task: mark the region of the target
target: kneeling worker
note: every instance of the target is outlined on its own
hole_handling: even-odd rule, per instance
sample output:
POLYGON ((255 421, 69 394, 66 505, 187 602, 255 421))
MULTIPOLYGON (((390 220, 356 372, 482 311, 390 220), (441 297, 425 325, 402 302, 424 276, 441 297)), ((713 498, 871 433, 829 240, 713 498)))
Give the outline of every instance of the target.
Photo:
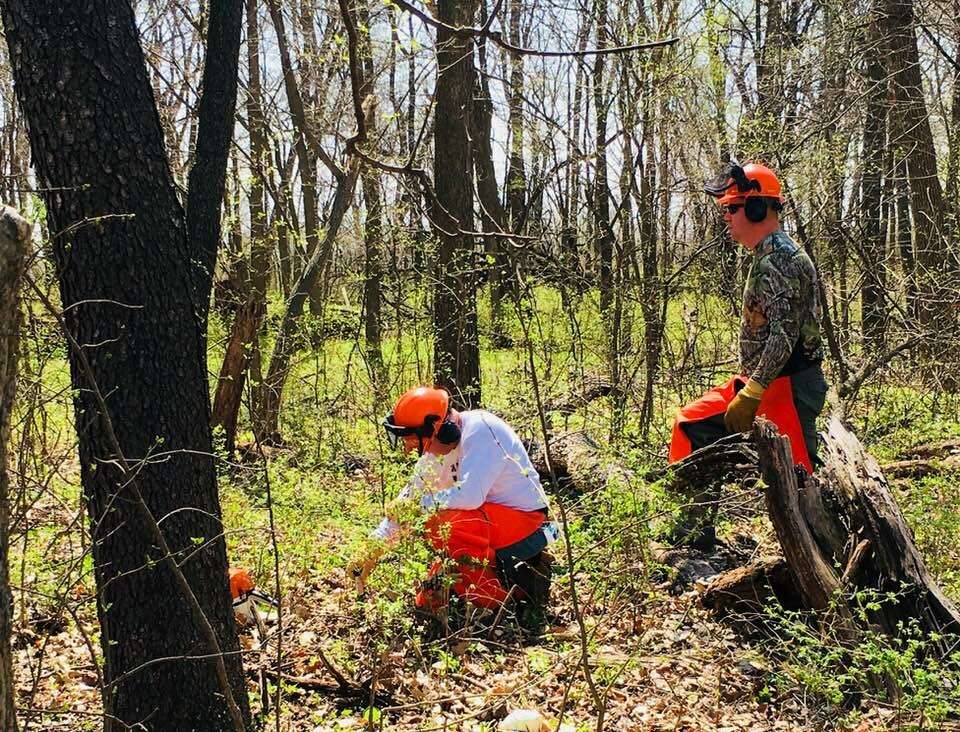
MULTIPOLYGON (((411 480, 396 499, 387 506, 387 515, 372 534, 379 542, 373 551, 351 565, 362 585, 389 544, 403 528, 404 504, 431 513, 425 524, 427 541, 457 563, 452 592, 478 606, 497 609, 510 595, 517 600, 524 620, 535 625, 541 622, 549 597, 551 557, 545 550, 552 525, 546 524, 548 500, 529 457, 517 434, 498 416, 483 410, 458 411, 451 408, 449 395, 444 389, 416 387, 403 394, 383 423, 390 444, 421 455, 411 480)), ((417 595, 417 607, 435 610, 442 601, 426 582, 417 595)), ((440 570, 435 563, 431 576, 440 570)))
MULTIPOLYGON (((816 273, 810 258, 779 226, 784 199, 780 182, 772 170, 758 163, 741 166, 732 160, 719 175, 705 184, 705 191, 723 207, 725 220, 732 238, 751 252, 751 263, 745 286, 739 341, 740 375, 708 392, 699 400, 682 408, 675 419, 670 453, 672 463, 728 434, 749 431, 758 414, 773 422, 790 440, 795 463, 812 474, 817 450, 816 418, 824 407, 827 387, 821 366, 822 358, 816 273)), ((708 505, 699 505, 688 511, 688 537, 694 543, 713 544, 715 533, 708 505)), ((705 504, 715 497, 703 494, 693 497, 697 503, 705 504)))

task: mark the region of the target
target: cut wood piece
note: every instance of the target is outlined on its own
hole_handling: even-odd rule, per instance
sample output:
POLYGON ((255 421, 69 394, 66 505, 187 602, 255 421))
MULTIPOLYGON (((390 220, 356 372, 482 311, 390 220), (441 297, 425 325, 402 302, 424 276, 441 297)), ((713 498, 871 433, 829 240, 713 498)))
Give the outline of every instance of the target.
POLYGON ((784 557, 774 557, 759 560, 720 575, 708 585, 701 599, 703 605, 722 614, 737 614, 751 616, 762 611, 763 607, 775 600, 786 609, 798 609, 803 607, 797 584, 784 557))

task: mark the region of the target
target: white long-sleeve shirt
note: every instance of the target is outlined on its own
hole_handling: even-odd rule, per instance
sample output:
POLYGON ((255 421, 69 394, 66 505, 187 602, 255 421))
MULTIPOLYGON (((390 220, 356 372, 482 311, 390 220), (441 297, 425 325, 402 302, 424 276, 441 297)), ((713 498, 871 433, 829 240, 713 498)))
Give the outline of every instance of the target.
MULTIPOLYGON (((536 471, 520 439, 509 425, 497 416, 484 410, 461 411, 461 438, 456 448, 444 456, 425 454, 418 461, 411 479, 397 497, 403 499, 418 495, 423 509, 475 509, 487 501, 524 511, 532 511, 547 507, 548 501, 536 471)), ((373 534, 382 539, 391 537, 400 527, 385 517, 373 534)))

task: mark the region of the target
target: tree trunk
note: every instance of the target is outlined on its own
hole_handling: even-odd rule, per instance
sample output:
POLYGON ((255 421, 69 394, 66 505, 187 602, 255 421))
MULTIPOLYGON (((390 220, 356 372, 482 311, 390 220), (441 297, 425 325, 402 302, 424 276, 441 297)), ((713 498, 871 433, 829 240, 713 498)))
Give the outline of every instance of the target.
MULTIPOLYGON (((318 164, 317 140, 312 137, 306 110, 300 87, 294 70, 283 16, 277 0, 267 0, 267 5, 276 33, 284 85, 294 129, 294 148, 298 159, 303 201, 303 221, 308 257, 316 256, 321 246, 319 242, 320 226, 316 187, 318 164)), ((312 282, 310 286, 313 291, 316 282, 312 282)))
MULTIPOLYGON (((435 269, 434 308, 434 377, 437 384, 448 389, 459 408, 480 404, 481 395, 476 296, 476 261, 473 238, 463 232, 473 230, 473 195, 471 149, 467 129, 475 83, 472 42, 441 28, 437 32, 437 58, 436 107, 434 133, 434 182, 438 206, 431 214, 439 244, 435 269)), ((477 0, 438 0, 438 20, 453 26, 472 25, 477 8, 477 0)))
MULTIPOLYGON (((205 307, 197 313, 197 242, 191 242, 165 154, 163 136, 130 4, 124 0, 45 3, 5 0, 0 7, 11 54, 18 98, 27 118, 39 186, 43 188, 50 231, 61 232, 52 242, 67 330, 82 351, 71 347, 70 360, 83 491, 89 519, 104 663, 106 728, 149 721, 153 729, 233 729, 249 723, 249 710, 227 580, 227 563, 211 443, 204 332, 205 307), (105 397, 108 414, 102 414, 91 381, 105 397), (135 478, 118 466, 127 460, 136 465, 135 478), (162 520, 162 531, 150 519, 162 520)), ((219 209, 222 189, 203 199, 219 209)), ((224 171, 208 173, 222 181, 224 171)))
POLYGON ((917 293, 917 317, 927 336, 924 352, 932 361, 947 366, 956 350, 957 296, 954 277, 959 268, 944 238, 944 200, 937 167, 936 151, 924 98, 916 36, 913 0, 885 0, 887 31, 890 47, 891 73, 895 91, 893 143, 905 157, 913 219, 917 293))
MULTIPOLYGON (((509 110, 510 145, 506 182, 506 192, 507 210, 510 222, 510 230, 514 233, 520 233, 527 205, 527 178, 524 159, 524 117, 523 110, 524 78, 524 63, 522 55, 510 53, 510 77, 508 90, 509 110)), ((520 30, 522 6, 522 0, 512 0, 510 4, 509 25, 510 40, 513 45, 521 46, 522 42, 520 30)))
MULTIPOLYGON (((948 207, 948 217, 947 240, 957 247, 956 235, 960 230, 960 66, 954 65, 953 74, 953 83, 948 144, 948 154, 945 189, 945 200, 948 207)), ((960 0, 954 0, 953 5, 954 30, 955 48, 960 47, 960 0)))
MULTIPOLYGON (((487 76, 486 52, 487 48, 485 38, 478 39, 478 53, 480 61, 480 72, 473 102, 473 112, 471 122, 471 133, 473 160, 476 179, 482 230, 487 234, 508 229, 507 214, 501 202, 495 171, 492 143, 492 128, 493 106, 487 76)), ((503 307, 510 275, 507 253, 509 244, 494 236, 487 236, 485 244, 486 254, 492 259, 487 269, 490 288, 490 337, 496 346, 507 347, 511 344, 503 329, 503 307)), ((481 24, 486 22, 485 5, 481 5, 481 24)))
POLYGON ((195 250, 200 266, 197 270, 197 292, 196 309, 205 324, 221 232, 221 213, 227 161, 233 134, 236 105, 240 40, 243 15, 243 0, 210 0, 202 88, 197 111, 199 122, 194 162, 189 175, 186 213, 188 239, 195 250))
POLYGON ((15 732, 17 728, 15 704, 15 681, 13 675, 10 642, 13 618, 13 597, 10 589, 8 555, 9 549, 10 505, 7 447, 11 431, 11 415, 16 389, 19 355, 18 347, 20 322, 19 287, 31 233, 31 225, 12 209, 0 204, 0 732, 15 732))
MULTIPOLYGON (((599 266, 599 304, 601 313, 607 314, 613 300, 613 277, 612 273, 613 241, 610 218, 606 141, 607 127, 607 106, 604 73, 606 55, 600 54, 595 57, 593 75, 593 88, 596 120, 596 171, 594 184, 593 207, 595 223, 596 248, 599 266)), ((595 0, 597 19, 597 48, 604 48, 607 44, 607 0, 595 0)), ((610 326, 607 322, 607 340, 612 341, 612 335, 609 331, 610 326)))
MULTIPOLYGON (((882 229, 882 181, 885 155, 886 105, 886 85, 883 61, 885 46, 880 32, 872 35, 867 64, 867 104, 863 135, 862 215, 863 249, 862 255, 864 279, 862 291, 862 309, 861 320, 865 350, 883 349, 886 315, 883 298, 886 287, 885 266, 885 233, 882 229)), ((873 27, 880 26, 882 9, 877 2, 874 10, 873 27)))
MULTIPOLYGON (((238 417, 249 364, 254 390, 252 405, 254 412, 260 411, 263 400, 259 334, 266 310, 266 296, 269 267, 269 252, 265 208, 264 175, 270 165, 261 95, 260 62, 260 39, 257 0, 246 0, 247 50, 248 83, 246 104, 250 145, 251 173, 252 178, 249 196, 250 228, 250 280, 246 289, 246 301, 236 314, 219 376, 212 412, 211 425, 224 427, 225 448, 231 453, 234 449, 238 417)), ((257 415, 251 415, 251 421, 258 422, 257 415)))
MULTIPOLYGON (((366 164, 361 173, 361 183, 366 214, 364 233, 364 283, 363 294, 364 330, 368 363, 371 373, 375 395, 384 396, 386 376, 384 365, 381 340, 382 327, 381 323, 382 295, 384 273, 383 258, 384 223, 383 198, 379 170, 366 164)), ((363 75, 360 91, 361 98, 370 109, 365 111, 365 117, 372 123, 367 128, 368 139, 377 140, 376 116, 373 112, 377 104, 374 83, 374 63, 370 27, 371 21, 369 7, 366 0, 357 0, 357 16, 359 28, 359 50, 363 75)))

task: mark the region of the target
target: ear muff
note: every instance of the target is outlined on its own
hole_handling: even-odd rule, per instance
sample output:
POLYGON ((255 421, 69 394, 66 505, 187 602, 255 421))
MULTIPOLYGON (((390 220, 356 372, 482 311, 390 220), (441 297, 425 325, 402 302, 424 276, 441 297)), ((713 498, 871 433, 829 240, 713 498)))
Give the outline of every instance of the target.
POLYGON ((450 420, 444 420, 440 426, 436 434, 436 438, 441 444, 448 445, 457 443, 461 438, 461 431, 459 426, 454 422, 450 420))
POLYGON ((744 212, 746 217, 750 222, 757 223, 761 222, 766 218, 768 207, 766 199, 758 196, 750 196, 745 199, 744 204, 744 212))

